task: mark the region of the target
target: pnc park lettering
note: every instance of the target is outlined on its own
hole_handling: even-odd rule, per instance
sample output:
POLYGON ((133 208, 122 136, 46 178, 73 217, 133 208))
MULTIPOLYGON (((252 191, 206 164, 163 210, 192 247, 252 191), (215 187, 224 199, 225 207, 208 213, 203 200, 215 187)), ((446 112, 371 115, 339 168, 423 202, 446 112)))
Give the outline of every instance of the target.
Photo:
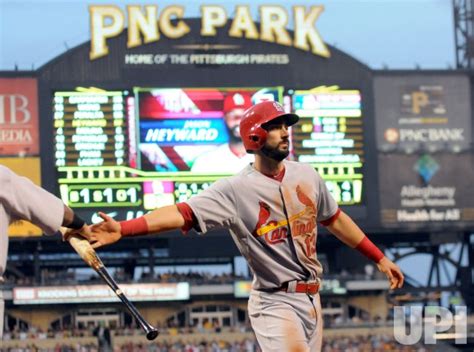
MULTIPOLYGON (((94 5, 89 7, 91 28, 91 42, 90 59, 93 60, 109 54, 108 40, 119 35, 127 28, 127 48, 134 48, 142 45, 159 41, 162 36, 173 39, 179 39, 190 33, 191 29, 184 19, 185 10, 183 6, 174 5, 166 7, 159 14, 157 5, 127 5, 126 14, 118 6, 108 5, 94 5)), ((292 17, 294 25, 293 35, 285 28, 291 18, 288 13, 283 7, 266 5, 259 7, 259 26, 253 21, 249 6, 237 5, 233 11, 234 17, 227 33, 229 37, 263 41, 290 47, 291 46, 326 58, 330 56, 329 50, 321 38, 316 28, 315 23, 324 9, 322 5, 306 7, 307 6, 293 6, 292 11, 292 17)), ((201 10, 201 22, 200 35, 204 37, 213 37, 228 21, 228 16, 224 7, 216 5, 202 5, 201 10)))

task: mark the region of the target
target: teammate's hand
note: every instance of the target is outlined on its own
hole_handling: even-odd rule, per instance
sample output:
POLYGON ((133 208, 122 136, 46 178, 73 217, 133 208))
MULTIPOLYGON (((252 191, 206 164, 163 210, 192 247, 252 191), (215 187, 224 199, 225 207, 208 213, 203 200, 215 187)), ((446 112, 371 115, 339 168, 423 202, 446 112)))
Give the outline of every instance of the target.
POLYGON ((390 282, 390 289, 401 288, 404 282, 404 276, 399 267, 389 259, 385 257, 380 260, 377 264, 378 270, 386 275, 390 282))
POLYGON ((91 234, 87 239, 91 244, 94 249, 117 242, 122 237, 121 232, 121 227, 119 223, 115 220, 109 216, 99 211, 99 215, 104 221, 100 223, 91 226, 91 234))

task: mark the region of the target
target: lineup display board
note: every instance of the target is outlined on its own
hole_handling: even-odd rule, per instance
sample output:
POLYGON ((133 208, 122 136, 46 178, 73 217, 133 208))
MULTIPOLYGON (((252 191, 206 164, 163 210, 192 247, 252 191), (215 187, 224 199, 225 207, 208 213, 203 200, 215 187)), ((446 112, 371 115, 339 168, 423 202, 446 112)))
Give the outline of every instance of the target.
POLYGON ((61 196, 64 202, 76 210, 89 221, 94 222, 100 220, 94 212, 101 210, 118 219, 132 218, 159 207, 185 201, 208 187, 217 179, 235 174, 253 160, 253 155, 246 153, 239 136, 238 127, 243 112, 253 104, 267 100, 282 102, 287 111, 294 111, 301 116, 301 121, 291 129, 292 147, 289 158, 311 164, 322 175, 335 198, 342 205, 359 205, 363 203, 363 171, 364 153, 363 149, 361 95, 358 90, 347 90, 336 87, 321 87, 309 90, 296 90, 283 87, 231 88, 136 88, 128 90, 67 92, 59 91, 54 93, 55 158, 61 196))
POLYGON ((125 113, 125 98, 126 92, 98 92, 57 92, 54 97, 54 119, 56 154, 55 152, 56 166, 117 166, 124 165, 126 156, 125 133, 126 128, 125 113))
POLYGON ((362 110, 361 101, 361 93, 357 90, 344 90, 337 87, 319 87, 311 90, 299 90, 291 91, 293 111, 301 117, 301 121, 293 127, 292 142, 294 150, 295 160, 313 165, 324 178, 329 189, 339 204, 345 205, 362 204, 364 151, 362 110))

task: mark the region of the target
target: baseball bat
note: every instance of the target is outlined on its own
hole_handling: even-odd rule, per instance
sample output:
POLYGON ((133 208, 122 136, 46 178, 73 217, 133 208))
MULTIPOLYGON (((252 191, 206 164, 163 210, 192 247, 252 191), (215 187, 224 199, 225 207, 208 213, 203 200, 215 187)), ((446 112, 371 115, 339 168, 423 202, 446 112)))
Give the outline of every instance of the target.
POLYGON ((78 235, 71 235, 68 240, 71 245, 84 261, 97 272, 100 276, 114 292, 127 308, 133 317, 137 320, 141 327, 145 331, 147 340, 153 340, 157 337, 159 333, 157 329, 148 323, 136 308, 129 300, 119 287, 115 281, 110 275, 106 268, 97 254, 88 241, 78 235))

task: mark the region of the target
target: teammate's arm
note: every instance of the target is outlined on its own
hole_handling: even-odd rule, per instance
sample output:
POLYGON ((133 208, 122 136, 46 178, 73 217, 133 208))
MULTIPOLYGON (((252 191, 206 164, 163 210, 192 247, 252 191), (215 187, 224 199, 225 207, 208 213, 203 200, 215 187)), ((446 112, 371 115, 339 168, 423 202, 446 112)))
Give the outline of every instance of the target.
POLYGON ((154 234, 171 230, 183 228, 186 223, 185 219, 177 205, 171 205, 156 209, 149 213, 141 217, 126 221, 119 222, 99 211, 99 216, 105 221, 91 226, 91 233, 85 237, 89 240, 93 248, 97 248, 114 243, 123 237, 144 235, 149 234, 154 234))
POLYGON ((348 215, 341 211, 335 219, 327 226, 328 230, 344 243, 350 247, 358 250, 363 254, 376 263, 378 269, 386 275, 390 282, 390 289, 399 288, 403 287, 404 278, 403 274, 398 266, 385 256, 368 238, 363 232, 348 215))
POLYGON ((17 174, 5 166, 0 165, 0 179, 2 186, 0 193, 0 202, 9 214, 12 220, 27 220, 38 226, 47 234, 55 234, 61 225, 78 230, 87 231, 87 226, 84 221, 80 218, 56 196, 36 185, 27 178, 17 174))

